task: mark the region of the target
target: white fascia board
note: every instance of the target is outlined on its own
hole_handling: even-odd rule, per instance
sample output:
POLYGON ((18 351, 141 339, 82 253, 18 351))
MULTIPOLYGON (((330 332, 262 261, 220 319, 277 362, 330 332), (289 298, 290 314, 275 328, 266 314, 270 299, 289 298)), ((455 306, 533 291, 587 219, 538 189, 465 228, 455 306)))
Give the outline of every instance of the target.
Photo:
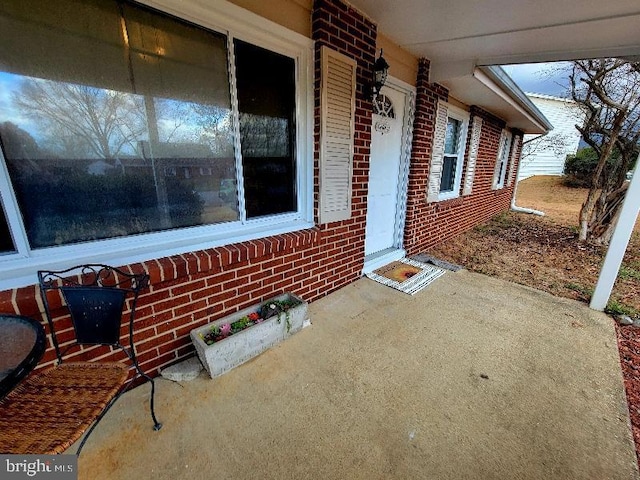
MULTIPOLYGON (((477 67, 473 73, 473 77, 475 78, 524 116, 542 131, 549 131, 553 129, 553 126, 517 86, 511 81, 512 86, 504 82, 502 78, 496 75, 494 71, 494 67, 477 67), (494 73, 491 77, 489 72, 494 73)), ((505 80, 510 78, 505 74, 505 80)))
POLYGON ((528 97, 547 100, 551 100, 565 103, 574 104, 576 103, 573 99, 561 97, 554 96, 546 94, 543 94, 531 92, 525 92, 525 95, 528 97))
POLYGON ((506 65, 515 64, 538 63, 560 62, 584 59, 601 58, 624 58, 629 57, 633 58, 638 56, 638 44, 629 44, 631 45, 611 46, 605 46, 601 48, 589 48, 583 49, 575 48, 561 49, 543 52, 525 52, 517 54, 512 54, 496 55, 478 58, 476 64, 485 66, 492 65, 506 65))

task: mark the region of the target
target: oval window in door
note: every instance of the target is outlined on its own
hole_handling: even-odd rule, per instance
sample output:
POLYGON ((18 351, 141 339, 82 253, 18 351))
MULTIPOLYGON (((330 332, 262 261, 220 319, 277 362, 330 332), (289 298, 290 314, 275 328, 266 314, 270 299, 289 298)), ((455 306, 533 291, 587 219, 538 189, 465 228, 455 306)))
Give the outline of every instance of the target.
POLYGON ((394 119, 395 115, 393 104, 390 98, 383 94, 377 94, 373 100, 373 113, 379 115, 383 117, 394 119))

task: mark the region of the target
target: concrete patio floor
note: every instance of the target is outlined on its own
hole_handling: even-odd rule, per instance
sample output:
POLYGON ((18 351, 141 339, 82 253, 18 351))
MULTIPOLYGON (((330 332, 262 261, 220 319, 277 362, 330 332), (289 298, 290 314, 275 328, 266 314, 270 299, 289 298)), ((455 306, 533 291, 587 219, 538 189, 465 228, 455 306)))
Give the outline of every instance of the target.
POLYGON ((448 273, 412 297, 364 278, 310 305, 313 325, 255 359, 212 381, 203 372, 197 380, 180 384, 162 379, 157 380, 157 414, 165 427, 154 433, 148 413, 148 385, 143 385, 121 398, 94 432, 79 459, 80 479, 506 479, 639 479, 631 435, 612 319, 579 303, 478 274, 462 271, 448 273))

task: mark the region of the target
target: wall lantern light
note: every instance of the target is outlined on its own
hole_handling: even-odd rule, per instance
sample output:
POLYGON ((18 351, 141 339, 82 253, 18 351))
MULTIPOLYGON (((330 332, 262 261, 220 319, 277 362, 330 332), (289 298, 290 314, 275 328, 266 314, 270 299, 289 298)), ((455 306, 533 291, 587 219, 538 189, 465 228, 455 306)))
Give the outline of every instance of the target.
POLYGON ((380 55, 377 59, 374 64, 374 70, 373 93, 373 97, 376 97, 387 80, 389 65, 383 56, 383 51, 381 48, 380 55))

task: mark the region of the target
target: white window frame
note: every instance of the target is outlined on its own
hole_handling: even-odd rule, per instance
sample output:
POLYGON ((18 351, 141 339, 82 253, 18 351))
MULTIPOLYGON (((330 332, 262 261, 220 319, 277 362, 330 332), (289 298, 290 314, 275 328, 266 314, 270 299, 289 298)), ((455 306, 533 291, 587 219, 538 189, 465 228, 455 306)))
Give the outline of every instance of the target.
POLYGON ((506 129, 501 132, 500 140, 494 173, 493 184, 493 189, 495 190, 504 188, 507 174, 507 170, 509 159, 509 154, 512 148, 512 143, 513 135, 506 129))
MULTIPOLYGON (((447 119, 452 118, 461 122, 461 126, 460 135, 458 141, 458 152, 456 162, 456 169, 453 189, 450 191, 438 193, 437 201, 442 201, 460 197, 462 174, 466 152, 467 137, 468 133, 470 116, 469 112, 455 106, 447 103, 447 119)), ((449 154, 449 155, 443 153, 442 164, 444 166, 444 158, 454 156, 449 154)), ((446 145, 446 136, 445 143, 446 145)))
MULTIPOLYGON (((227 35, 230 54, 232 100, 234 111, 238 110, 233 65, 233 39, 239 39, 294 59, 296 80, 296 175, 297 211, 293 212, 211 225, 191 227, 67 245, 36 249, 30 249, 16 198, 12 188, 4 157, 0 150, 0 198, 3 202, 16 251, 0 255, 0 290, 37 284, 36 271, 42 269, 60 269, 83 263, 106 263, 114 265, 124 265, 300 230, 313 227, 313 79, 313 41, 308 38, 223 0, 205 3, 197 0, 184 0, 178 4, 173 0, 142 0, 141 3, 201 26, 227 35)), ((236 161, 241 169, 239 138, 236 138, 236 161)))

